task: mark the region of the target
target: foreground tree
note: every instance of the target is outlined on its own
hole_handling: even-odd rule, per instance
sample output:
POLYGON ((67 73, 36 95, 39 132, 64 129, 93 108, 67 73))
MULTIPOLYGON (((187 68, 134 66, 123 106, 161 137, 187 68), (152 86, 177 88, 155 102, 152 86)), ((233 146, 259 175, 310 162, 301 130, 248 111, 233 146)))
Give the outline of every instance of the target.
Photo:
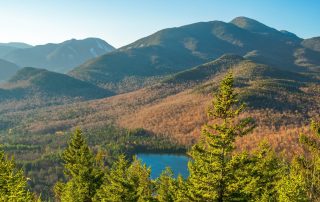
POLYGON ((97 189, 99 188, 102 182, 103 172, 96 166, 95 159, 93 154, 86 143, 83 137, 81 129, 77 129, 74 133, 66 149, 63 153, 62 158, 64 162, 64 173, 69 182, 65 183, 60 182, 56 184, 55 189, 55 193, 57 198, 62 201, 66 201, 70 202, 74 201, 81 202, 90 202, 95 194, 97 189))
POLYGON ((312 134, 308 135, 303 135, 305 134, 300 135, 300 142, 306 149, 308 153, 308 156, 304 157, 299 157, 298 161, 300 166, 299 166, 303 176, 306 182, 308 198, 312 201, 320 201, 320 122, 312 121, 311 124, 311 128, 312 134))
POLYGON ((300 166, 297 158, 295 158, 288 167, 288 169, 283 175, 281 180, 279 180, 276 189, 277 189, 278 201, 283 202, 304 202, 311 201, 308 199, 307 192, 307 185, 303 175, 300 169, 300 166))
POLYGON ((27 188, 27 180, 24 176, 22 170, 17 169, 13 159, 9 159, 4 153, 4 151, 0 151, 0 201, 16 202, 17 201, 34 201, 35 199, 33 195, 27 188))
POLYGON ((120 155, 117 161, 113 165, 109 173, 106 174, 102 185, 95 196, 94 201, 111 201, 115 202, 130 201, 152 201, 152 184, 150 178, 150 174, 151 170, 144 165, 142 165, 140 161, 135 158, 131 165, 129 163, 126 159, 124 155, 120 155))
POLYGON ((253 130, 254 126, 252 118, 239 119, 239 115, 245 108, 244 104, 241 104, 238 99, 233 87, 234 83, 233 75, 229 72, 226 77, 222 80, 218 93, 212 101, 212 107, 209 108, 207 117, 215 119, 213 123, 206 124, 202 129, 200 142, 193 147, 190 153, 193 160, 189 162, 189 166, 190 176, 188 180, 189 191, 188 195, 190 201, 228 201, 232 200, 232 195, 235 189, 232 184, 233 172, 231 163, 232 155, 231 155, 235 148, 234 144, 236 137, 244 136, 253 130))
POLYGON ((175 179, 172 171, 168 166, 161 174, 157 180, 156 183, 157 192, 157 196, 156 197, 159 202, 170 202, 177 201, 178 183, 176 179, 175 179))
POLYGON ((250 154, 246 153, 246 152, 234 155, 230 163, 233 178, 230 179, 230 185, 231 199, 239 201, 277 201, 277 186, 278 182, 282 179, 284 171, 285 165, 277 156, 268 143, 262 142, 257 150, 250 154))

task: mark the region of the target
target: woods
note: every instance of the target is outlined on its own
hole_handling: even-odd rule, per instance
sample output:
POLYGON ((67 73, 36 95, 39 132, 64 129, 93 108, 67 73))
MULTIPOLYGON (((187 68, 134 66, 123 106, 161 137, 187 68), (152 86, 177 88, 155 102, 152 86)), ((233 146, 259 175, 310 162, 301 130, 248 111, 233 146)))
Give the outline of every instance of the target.
MULTIPOLYGON (((174 178, 170 167, 163 171, 159 178, 154 180, 150 178, 151 169, 135 158, 131 159, 122 154, 118 155, 110 167, 103 157, 103 153, 95 152, 89 146, 80 129, 76 129, 61 157, 63 162, 65 181, 60 181, 55 185, 54 190, 57 201, 81 201, 85 202, 94 201, 186 201, 281 201, 285 202, 300 201, 320 201, 320 122, 311 121, 311 134, 300 134, 300 143, 305 149, 305 153, 294 157, 290 162, 272 149, 268 142, 261 142, 259 148, 254 151, 235 152, 235 142, 237 138, 249 134, 256 126, 253 118, 240 116, 245 109, 245 105, 238 99, 238 95, 234 90, 234 81, 232 73, 228 73, 223 80, 208 109, 209 122, 202 127, 200 139, 189 152, 191 159, 189 163, 189 177, 185 179, 181 177, 174 178)), ((23 172, 15 167, 14 160, 8 158, 1 150, 0 157, 0 194, 3 201, 31 201, 39 199, 27 189, 27 179, 23 176, 23 172)))

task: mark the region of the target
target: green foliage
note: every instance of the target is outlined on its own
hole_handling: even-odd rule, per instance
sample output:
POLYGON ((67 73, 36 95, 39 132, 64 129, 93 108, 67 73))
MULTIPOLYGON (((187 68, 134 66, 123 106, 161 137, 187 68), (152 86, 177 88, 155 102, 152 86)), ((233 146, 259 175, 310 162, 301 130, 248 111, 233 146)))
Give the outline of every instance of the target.
POLYGON ((311 124, 311 131, 314 133, 308 136, 306 135, 300 135, 300 141, 307 150, 309 154, 309 156, 305 157, 301 157, 298 159, 299 165, 299 169, 307 186, 307 192, 308 196, 311 201, 319 201, 320 199, 320 122, 312 121, 311 124))
POLYGON ((172 171, 168 166, 162 173, 159 178, 158 178, 156 183, 157 191, 157 200, 160 202, 171 202, 176 201, 177 198, 176 195, 178 191, 178 186, 176 178, 175 180, 172 171))
POLYGON ((281 160, 277 157, 275 153, 272 149, 267 143, 263 142, 258 149, 251 155, 244 153, 238 154, 233 156, 230 162, 231 168, 233 172, 233 178, 230 180, 232 185, 229 187, 232 191, 232 198, 243 201, 276 201, 277 196, 277 192, 276 187, 278 182, 282 177, 284 166, 281 160))
POLYGON ((27 189, 27 178, 24 177, 23 172, 22 170, 17 169, 13 159, 14 158, 10 159, 6 156, 2 150, 0 152, 0 201, 16 202, 29 201, 34 201, 34 197, 32 193, 27 189))
POLYGON ((278 196, 278 201, 283 202, 300 202, 309 201, 307 195, 307 184, 300 170, 298 162, 296 158, 291 164, 288 171, 282 176, 282 179, 278 181, 278 183, 276 187, 278 196))
POLYGON ((120 155, 117 161, 113 165, 109 173, 106 174, 102 185, 95 196, 94 201, 112 201, 116 202, 127 201, 152 201, 152 184, 150 178, 150 174, 151 170, 144 165, 141 165, 141 162, 135 158, 131 165, 129 163, 126 159, 124 155, 120 155))
POLYGON ((255 127, 251 118, 247 118, 236 121, 236 117, 243 111, 244 105, 239 103, 237 96, 233 88, 233 75, 230 72, 222 81, 218 93, 212 103, 212 107, 209 107, 208 116, 215 118, 215 123, 205 125, 202 130, 201 136, 202 138, 200 142, 193 147, 190 154, 194 160, 189 163, 190 176, 188 180, 189 182, 189 196, 192 201, 221 201, 230 200, 233 193, 233 188, 230 180, 234 177, 231 165, 231 155, 234 148, 234 142, 236 137, 242 136, 247 134, 255 127))
POLYGON ((82 130, 77 129, 74 133, 66 149, 63 153, 62 158, 64 162, 65 174, 69 180, 65 183, 59 182, 55 187, 55 192, 57 197, 62 201, 70 201, 85 202, 90 201, 95 194, 98 187, 99 188, 102 182, 102 178, 103 174, 101 170, 95 166, 95 159, 93 153, 91 152, 82 135, 82 130))

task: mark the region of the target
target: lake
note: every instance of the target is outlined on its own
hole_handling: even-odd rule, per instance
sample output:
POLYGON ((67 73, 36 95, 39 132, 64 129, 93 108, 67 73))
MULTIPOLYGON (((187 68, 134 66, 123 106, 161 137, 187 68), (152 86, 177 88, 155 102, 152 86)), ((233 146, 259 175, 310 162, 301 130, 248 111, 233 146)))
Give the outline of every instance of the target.
POLYGON ((188 157, 184 155, 170 154, 148 154, 140 153, 142 154, 137 154, 137 156, 141 161, 147 165, 147 167, 151 167, 152 171, 151 174, 151 178, 154 179, 158 177, 159 177, 163 170, 167 167, 171 167, 175 177, 176 177, 180 174, 185 178, 187 178, 189 174, 188 168, 187 166, 189 159, 188 157))

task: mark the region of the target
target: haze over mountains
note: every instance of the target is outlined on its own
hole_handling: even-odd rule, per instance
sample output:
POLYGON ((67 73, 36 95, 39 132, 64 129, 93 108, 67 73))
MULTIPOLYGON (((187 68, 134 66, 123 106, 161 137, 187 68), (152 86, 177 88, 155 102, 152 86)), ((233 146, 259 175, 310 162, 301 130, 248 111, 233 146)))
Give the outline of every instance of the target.
POLYGON ((0 83, 3 82, 14 75, 18 70, 19 68, 17 65, 7 61, 0 59, 0 83))
MULTIPOLYGON (((219 21, 203 22, 162 30, 116 50, 97 39, 88 39, 81 41, 72 40, 59 44, 51 44, 13 51, 5 57, 13 57, 19 65, 31 55, 38 68, 23 68, 6 83, 0 86, 0 101, 3 105, 0 111, 6 118, 10 115, 6 112, 16 112, 20 116, 33 117, 34 112, 24 111, 28 109, 41 110, 36 113, 41 119, 28 119, 28 123, 19 123, 12 113, 7 121, 8 125, 2 127, 3 131, 13 126, 38 124, 43 118, 47 123, 54 122, 69 108, 75 108, 79 116, 72 116, 61 121, 53 127, 48 124, 45 131, 53 132, 60 128, 71 128, 80 123, 85 126, 109 121, 122 127, 142 127, 156 133, 174 136, 178 134, 190 134, 189 138, 193 139, 192 132, 198 129, 204 118, 188 120, 187 130, 174 129, 170 121, 177 120, 179 126, 184 125, 180 117, 193 117, 192 113, 199 114, 209 99, 208 95, 217 87, 217 83, 228 70, 235 72, 237 88, 242 94, 242 99, 247 102, 252 112, 263 114, 271 109, 274 116, 280 117, 284 114, 300 113, 297 123, 301 124, 310 117, 312 113, 316 113, 319 105, 320 61, 319 38, 303 39, 287 31, 279 31, 254 20, 244 17, 238 17, 228 23, 219 21), (59 63, 78 64, 80 58, 93 57, 66 74, 56 73, 39 68, 51 69, 57 71, 69 69, 59 63), (91 52, 92 43, 99 49, 91 52), (49 105, 61 105, 53 110, 49 105), (75 53, 80 53, 75 57, 68 57, 75 53), (19 107, 12 106, 13 101, 19 107), (52 60, 47 60, 49 54, 52 60)), ((294 122, 294 119, 286 118, 287 122, 294 122)))
POLYGON ((22 67, 32 67, 45 68, 52 71, 61 72, 66 72, 75 66, 79 65, 87 60, 101 55, 114 50, 114 48, 103 40, 96 38, 89 38, 82 40, 77 40, 73 39, 63 42, 59 44, 51 44, 40 45, 29 48, 22 48, 12 51, 1 57, 6 60, 14 63, 22 67))

